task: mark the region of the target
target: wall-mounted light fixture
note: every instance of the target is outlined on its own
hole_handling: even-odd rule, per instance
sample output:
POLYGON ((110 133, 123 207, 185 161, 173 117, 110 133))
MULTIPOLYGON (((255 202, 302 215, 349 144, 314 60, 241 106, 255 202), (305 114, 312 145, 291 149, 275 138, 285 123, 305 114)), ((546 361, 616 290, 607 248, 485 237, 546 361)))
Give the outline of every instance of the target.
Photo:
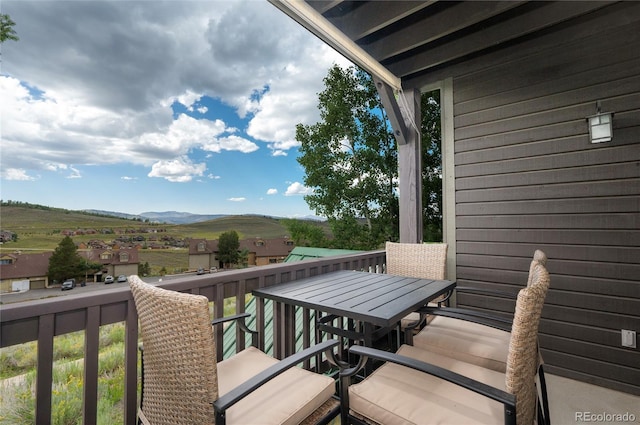
POLYGON ((612 140, 613 131, 612 124, 613 112, 601 112, 601 104, 599 100, 597 103, 597 111, 596 115, 588 117, 587 118, 591 143, 596 143, 607 142, 612 140))

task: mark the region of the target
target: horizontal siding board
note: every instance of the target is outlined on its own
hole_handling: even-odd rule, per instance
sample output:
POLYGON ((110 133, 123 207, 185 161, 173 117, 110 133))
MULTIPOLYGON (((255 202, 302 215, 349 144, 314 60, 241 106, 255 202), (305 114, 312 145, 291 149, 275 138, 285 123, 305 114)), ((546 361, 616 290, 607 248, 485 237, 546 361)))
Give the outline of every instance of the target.
POLYGON ((627 367, 592 359, 587 358, 571 353, 564 353, 547 349, 542 349, 542 356, 546 363, 550 363, 557 367, 564 368, 583 373, 592 375, 601 378, 631 385, 637 385, 640 380, 640 369, 632 367, 627 367))
MULTIPOLYGON (((556 55, 546 51, 530 55, 515 61, 509 65, 522 71, 504 76, 500 71, 504 65, 496 64, 495 66, 456 80, 458 87, 454 97, 454 112, 461 116, 485 109, 491 109, 505 105, 505 99, 516 102, 525 102, 542 97, 552 97, 578 89, 602 84, 636 75, 638 56, 633 52, 640 39, 640 34, 624 27, 620 27, 606 33, 607 40, 596 34, 566 47, 571 50, 562 49, 556 55), (596 51, 599 46, 609 46, 609 49, 596 51), (583 50, 590 50, 594 53, 586 56, 583 50), (585 47, 587 40, 593 44, 585 47)), ((565 97, 576 97, 569 94, 565 97)), ((634 22, 631 26, 638 24, 634 22)))
POLYGON ((638 139, 638 128, 629 130, 627 134, 630 142, 635 140, 635 144, 617 144, 617 139, 623 135, 615 132, 616 144, 593 145, 588 142, 587 136, 584 137, 584 149, 575 151, 534 155, 527 158, 519 158, 507 160, 496 160, 471 164, 464 164, 456 165, 455 172, 457 178, 531 172, 534 171, 549 170, 600 165, 616 163, 626 164, 632 168, 631 174, 635 168, 630 162, 640 161, 640 154, 637 147, 638 139))
MULTIPOLYGON (((559 337, 594 343, 609 347, 618 348, 621 344, 621 334, 620 330, 606 329, 593 326, 588 326, 572 323, 550 320, 542 318, 540 324, 540 333, 549 336, 559 337)), ((546 345, 551 347, 551 344, 546 345)))
MULTIPOLYGON (((542 126, 575 120, 583 120, 587 117, 595 114, 596 110, 595 103, 587 99, 581 103, 559 108, 549 109, 543 111, 507 118, 484 122, 474 125, 458 128, 456 128, 456 139, 461 140, 508 132, 530 129, 542 126)), ((627 111, 630 105, 640 105, 640 93, 633 92, 625 95, 606 99, 602 101, 602 111, 627 111)), ((584 121, 584 129, 588 131, 586 123, 584 121)))
MULTIPOLYGON (((519 244, 507 243, 495 243, 479 242, 459 241, 457 244, 457 254, 464 254, 486 255, 497 256, 519 256, 524 258, 531 257, 537 248, 544 251, 551 260, 549 264, 553 265, 559 262, 559 260, 569 260, 640 264, 640 247, 624 247, 610 246, 606 247, 598 246, 568 245, 546 245, 518 243, 519 244)), ((483 226, 486 228, 491 226, 483 226)))
MULTIPOLYGON (((572 120, 557 122, 513 131, 490 134, 478 137, 456 141, 455 152, 460 153, 472 151, 480 151, 484 149, 495 149, 502 146, 507 147, 525 143, 535 143, 543 141, 551 141, 560 143, 569 138, 576 138, 582 141, 583 150, 594 149, 600 149, 604 146, 612 146, 608 144, 601 144, 593 145, 589 143, 586 116, 593 115, 592 111, 583 117, 577 117, 572 120)), ((615 111, 614 122, 614 129, 615 145, 638 143, 637 129, 640 125, 638 121, 638 108, 630 111, 615 111)))
MULTIPOLYGON (((531 142, 530 141, 518 142, 506 145, 492 146, 459 152, 455 155, 456 165, 497 162, 501 163, 511 160, 565 154, 576 154, 588 151, 595 153, 614 148, 628 148, 627 144, 634 144, 638 142, 637 131, 640 126, 640 120, 634 129, 626 130, 614 131, 615 144, 591 144, 586 137, 587 123, 583 119, 579 134, 566 137, 562 136, 558 138, 546 138, 531 142)), ((593 164, 608 166, 609 162, 598 162, 596 158, 591 158, 596 160, 593 164)), ((618 123, 619 116, 614 120, 618 123)), ((629 158, 626 162, 633 160, 629 158)))
POLYGON ((502 270, 498 272, 494 269, 472 267, 468 267, 464 265, 460 265, 457 268, 457 284, 463 286, 460 282, 464 281, 467 282, 467 286, 480 286, 479 282, 489 282, 499 284, 502 286, 507 285, 514 285, 519 287, 523 287, 527 283, 528 271, 502 270))
POLYGON ((593 310, 587 310, 579 308, 554 305, 546 303, 543 311, 543 315, 546 319, 578 324, 588 326, 614 330, 627 329, 640 329, 640 318, 628 315, 621 315, 609 312, 605 312, 593 310))
POLYGON ((560 169, 482 176, 477 176, 465 178, 459 178, 456 182, 458 190, 463 190, 534 185, 570 182, 584 182, 601 180, 606 179, 626 179, 640 177, 640 170, 632 164, 626 163, 609 164, 560 169))
MULTIPOLYGON (((457 88, 453 98, 457 105, 471 104, 470 110, 480 109, 477 102, 479 98, 491 99, 492 94, 522 89, 521 98, 525 99, 535 93, 546 95, 555 93, 557 89, 553 82, 558 81, 563 86, 572 87, 579 81, 584 80, 587 85, 603 81, 593 74, 593 69, 607 69, 616 79, 624 70, 613 71, 606 67, 637 58, 634 50, 640 36, 635 30, 640 19, 640 6, 623 6, 619 4, 605 11, 618 24, 608 27, 600 26, 587 28, 588 33, 583 38, 577 37, 570 24, 562 27, 554 34, 548 34, 531 41, 524 41, 518 49, 513 49, 508 55, 498 51, 487 55, 485 61, 473 60, 452 69, 456 77, 457 88), (506 68, 517 69, 518 73, 505 74, 501 71, 506 68), (571 34, 566 37, 557 38, 560 33, 571 34), (586 78, 585 73, 589 73, 594 80, 586 78)), ((464 110, 456 110, 457 113, 469 112, 464 110)), ((606 78, 607 74, 601 76, 606 78)))
POLYGON ((456 199, 458 203, 522 200, 550 199, 559 198, 565 199, 572 198, 588 198, 610 196, 621 196, 640 195, 640 178, 591 182, 582 182, 551 184, 531 186, 510 187, 485 189, 463 190, 456 191, 456 199))
POLYGON ((606 197, 591 199, 580 198, 572 199, 534 200, 501 202, 456 204, 456 214, 459 216, 472 215, 515 215, 538 214, 560 214, 581 212, 586 213, 637 213, 640 209, 640 196, 618 197, 620 198, 606 197))
MULTIPOLYGON (((539 97, 522 101, 519 93, 500 94, 497 98, 501 101, 502 105, 492 107, 488 104, 476 111, 456 116, 455 125, 458 129, 482 123, 529 115, 549 110, 558 110, 591 101, 594 113, 596 103, 599 99, 623 96, 631 92, 637 91, 640 86, 640 76, 636 74, 632 76, 623 77, 616 80, 608 80, 597 84, 560 92, 553 95, 543 96, 538 93, 539 97)), ((621 69, 636 69, 640 68, 640 60, 623 63, 621 69)), ((597 70, 599 76, 603 70, 597 70)))
POLYGON ((506 313, 512 316, 515 310, 515 300, 505 298, 481 296, 470 294, 457 294, 456 300, 459 306, 465 307, 469 306, 481 310, 488 310, 506 313))
POLYGON ((612 363, 625 367, 633 368, 637 366, 639 354, 633 350, 625 349, 621 347, 610 347, 599 344, 581 340, 541 334, 540 337, 540 345, 546 347, 553 347, 555 351, 576 353, 585 358, 612 363))
POLYGON ((632 232, 623 230, 573 230, 539 229, 534 230, 524 229, 458 229, 457 234, 458 240, 467 241, 504 242, 539 244, 566 244, 614 246, 624 246, 635 247, 640 246, 640 230, 632 232))
MULTIPOLYGON (((639 299, 640 289, 640 281, 626 281, 586 276, 563 275, 554 273, 551 278, 551 288, 555 291, 567 291, 578 294, 590 294, 614 297, 624 297, 635 300, 639 299)), ((464 280, 466 286, 479 287, 515 293, 527 284, 527 273, 504 270, 498 272, 494 269, 487 269, 471 267, 460 267, 457 281, 460 286, 464 280)), ((628 314, 635 314, 633 310, 628 314)))
MULTIPOLYGON (((640 228, 640 213, 583 214, 575 213, 573 214, 525 215, 512 216, 508 215, 470 216, 463 216, 458 218, 457 225, 459 229, 470 228, 493 229, 498 228, 519 228, 524 221, 528 229, 591 229, 595 228, 612 230, 629 229, 635 230, 640 228)), ((624 249, 616 255, 624 254, 629 249, 624 249)), ((634 256, 640 256, 640 252, 636 252, 634 256)))
POLYGON ((634 298, 607 296, 599 294, 587 294, 575 291, 566 291, 556 290, 555 287, 549 290, 546 300, 551 304, 597 311, 628 315, 633 315, 640 311, 640 298, 634 298))

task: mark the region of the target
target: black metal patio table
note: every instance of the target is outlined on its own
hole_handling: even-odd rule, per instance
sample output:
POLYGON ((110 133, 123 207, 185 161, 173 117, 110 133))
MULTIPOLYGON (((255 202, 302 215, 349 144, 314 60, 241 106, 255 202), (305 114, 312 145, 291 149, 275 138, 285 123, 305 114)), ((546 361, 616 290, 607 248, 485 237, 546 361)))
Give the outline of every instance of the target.
POLYGON ((336 334, 363 341, 363 345, 370 347, 377 336, 395 327, 403 317, 425 305, 430 301, 455 288, 455 282, 444 280, 434 280, 355 271, 338 271, 253 290, 253 295, 278 302, 288 306, 298 306, 357 321, 362 324, 363 332, 345 334, 344 330, 323 325, 323 330, 336 334))

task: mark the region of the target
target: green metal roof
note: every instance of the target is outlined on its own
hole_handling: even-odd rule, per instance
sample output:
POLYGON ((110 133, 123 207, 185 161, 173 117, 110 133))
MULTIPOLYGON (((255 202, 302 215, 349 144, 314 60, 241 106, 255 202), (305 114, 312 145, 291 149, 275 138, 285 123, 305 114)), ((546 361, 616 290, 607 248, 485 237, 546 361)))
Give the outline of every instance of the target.
POLYGON ((359 253, 364 251, 340 249, 321 248, 309 247, 304 247, 296 246, 289 254, 283 262, 292 262, 301 261, 306 259, 327 257, 359 253))

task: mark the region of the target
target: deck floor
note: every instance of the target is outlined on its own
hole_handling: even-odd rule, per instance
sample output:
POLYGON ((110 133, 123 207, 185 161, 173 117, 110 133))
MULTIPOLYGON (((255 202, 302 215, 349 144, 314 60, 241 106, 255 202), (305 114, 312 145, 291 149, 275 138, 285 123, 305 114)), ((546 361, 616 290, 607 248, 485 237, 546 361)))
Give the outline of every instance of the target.
POLYGON ((546 378, 550 404, 550 415, 552 425, 575 424, 589 422, 594 423, 640 423, 640 397, 555 375, 546 374, 546 378), (629 416, 633 415, 635 420, 623 419, 617 422, 613 416, 602 421, 597 415, 624 415, 626 412, 629 416))

